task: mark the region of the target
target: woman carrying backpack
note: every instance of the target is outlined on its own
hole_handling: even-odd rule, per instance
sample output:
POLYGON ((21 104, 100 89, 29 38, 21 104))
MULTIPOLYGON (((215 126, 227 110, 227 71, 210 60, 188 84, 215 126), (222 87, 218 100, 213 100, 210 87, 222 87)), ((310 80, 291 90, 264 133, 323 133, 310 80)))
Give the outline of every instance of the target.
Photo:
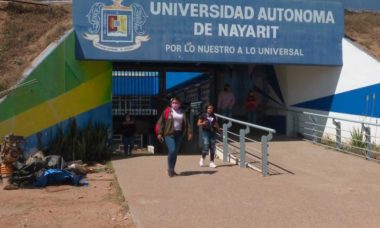
POLYGON ((166 108, 162 113, 157 123, 158 127, 157 138, 161 143, 165 141, 168 151, 168 173, 169 177, 174 177, 172 176, 178 175, 175 171, 175 167, 179 150, 182 142, 183 137, 187 136, 188 141, 192 139, 192 128, 189 123, 189 120, 185 111, 181 107, 181 100, 177 97, 175 97, 170 100, 170 112, 168 116, 166 108))

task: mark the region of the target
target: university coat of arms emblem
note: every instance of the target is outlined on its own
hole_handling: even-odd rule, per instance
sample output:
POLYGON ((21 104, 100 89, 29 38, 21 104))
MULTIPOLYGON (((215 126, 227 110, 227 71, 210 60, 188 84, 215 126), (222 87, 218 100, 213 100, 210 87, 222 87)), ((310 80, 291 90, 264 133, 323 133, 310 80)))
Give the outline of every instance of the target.
POLYGON ((93 46, 101 50, 112 52, 128 52, 140 48, 143 42, 149 41, 150 37, 143 28, 148 16, 146 14, 143 8, 140 4, 134 3, 129 6, 122 5, 123 0, 113 0, 113 5, 106 6, 104 3, 98 2, 94 3, 86 16, 90 25, 87 32, 82 36, 87 40, 92 41, 93 46))

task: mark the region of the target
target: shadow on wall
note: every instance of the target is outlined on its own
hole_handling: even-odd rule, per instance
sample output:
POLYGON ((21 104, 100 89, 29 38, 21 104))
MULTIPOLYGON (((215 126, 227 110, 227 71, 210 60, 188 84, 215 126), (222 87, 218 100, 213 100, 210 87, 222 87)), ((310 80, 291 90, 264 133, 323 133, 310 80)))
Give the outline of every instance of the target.
MULTIPOLYGON (((311 66, 276 66, 275 68, 280 87, 283 94, 286 106, 304 107, 300 104, 307 102, 334 95, 337 90, 338 84, 341 79, 341 75, 342 67, 333 67, 311 66)), ((327 99, 322 102, 317 104, 313 107, 309 106, 303 108, 309 108, 317 110, 322 110, 326 111, 331 109, 333 103, 333 99, 327 99)))

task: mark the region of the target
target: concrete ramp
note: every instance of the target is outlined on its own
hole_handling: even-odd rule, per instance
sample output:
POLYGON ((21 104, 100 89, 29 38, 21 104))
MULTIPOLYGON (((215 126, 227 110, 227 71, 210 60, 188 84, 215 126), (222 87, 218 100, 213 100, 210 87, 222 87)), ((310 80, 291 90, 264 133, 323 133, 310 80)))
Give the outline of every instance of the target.
POLYGON ((130 208, 132 216, 137 227, 241 227, 377 227, 380 222, 380 187, 378 175, 380 167, 378 163, 367 161, 361 158, 336 152, 304 141, 282 141, 280 142, 271 142, 269 150, 270 154, 269 161, 287 171, 266 177, 262 177, 260 173, 251 169, 241 168, 232 164, 223 164, 222 160, 217 160, 218 168, 198 167, 199 156, 193 155, 179 155, 177 163, 177 171, 180 175, 173 178, 168 177, 166 171, 166 156, 144 155, 138 155, 128 158, 121 158, 112 162, 120 185, 130 208))

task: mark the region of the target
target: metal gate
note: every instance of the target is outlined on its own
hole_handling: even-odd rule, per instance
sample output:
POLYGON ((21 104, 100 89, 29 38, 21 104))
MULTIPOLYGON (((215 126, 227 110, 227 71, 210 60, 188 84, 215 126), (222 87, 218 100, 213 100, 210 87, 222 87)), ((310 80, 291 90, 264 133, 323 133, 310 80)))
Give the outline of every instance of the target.
POLYGON ((154 101, 158 94, 159 90, 159 72, 155 71, 142 71, 120 70, 114 70, 112 73, 112 79, 113 111, 113 115, 116 116, 123 115, 127 113, 131 115, 142 116, 153 116, 157 115, 157 109, 156 105, 154 101))

